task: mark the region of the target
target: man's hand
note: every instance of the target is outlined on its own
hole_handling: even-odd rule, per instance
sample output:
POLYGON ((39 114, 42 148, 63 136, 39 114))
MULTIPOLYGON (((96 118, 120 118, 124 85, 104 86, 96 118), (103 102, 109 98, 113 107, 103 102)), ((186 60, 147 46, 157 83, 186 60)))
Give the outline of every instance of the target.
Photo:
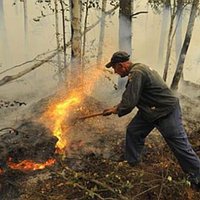
POLYGON ((108 116, 112 114, 117 114, 117 107, 114 107, 106 109, 103 111, 103 116, 108 116))

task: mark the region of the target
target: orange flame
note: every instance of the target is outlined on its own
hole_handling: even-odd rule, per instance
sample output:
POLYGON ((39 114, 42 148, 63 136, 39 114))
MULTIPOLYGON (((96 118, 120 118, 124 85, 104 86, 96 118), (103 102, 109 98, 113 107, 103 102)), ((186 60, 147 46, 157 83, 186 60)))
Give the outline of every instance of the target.
POLYGON ((4 173, 3 172, 3 169, 0 168, 0 174, 4 173))
MULTIPOLYGON (((48 126, 52 131, 54 136, 56 136, 58 139, 56 146, 58 149, 62 150, 68 145, 66 137, 64 137, 64 132, 63 128, 64 128, 62 125, 64 121, 69 115, 70 110, 69 109, 75 105, 79 104, 81 102, 81 98, 79 93, 78 92, 59 102, 55 102, 50 105, 49 106, 47 110, 44 114, 40 119, 40 120, 48 126)), ((68 126, 66 125, 65 125, 66 127, 68 126)))
POLYGON ((15 163, 10 160, 9 162, 8 160, 8 164, 7 162, 8 166, 12 169, 15 169, 16 171, 16 169, 24 171, 35 170, 40 170, 45 168, 45 167, 53 165, 56 161, 55 159, 50 159, 48 160, 44 163, 36 163, 30 160, 25 160, 19 163, 15 163))
MULTIPOLYGON (((83 93, 83 89, 76 88, 66 97, 62 97, 62 100, 60 100, 56 102, 51 103, 47 109, 47 110, 40 119, 40 122, 44 123, 53 133, 53 135, 57 137, 58 141, 56 145, 57 148, 60 149, 60 152, 63 152, 65 148, 69 145, 65 135, 64 134, 69 126, 66 124, 63 127, 63 122, 67 123, 66 122, 66 119, 69 117, 70 113, 70 109, 74 106, 80 104, 84 97, 83 93)), ((100 70, 94 69, 96 70, 91 71, 91 73, 87 74, 87 79, 85 79, 84 88, 84 92, 87 92, 87 94, 91 93, 95 84, 100 76, 100 72, 101 74, 103 72, 100 70)))

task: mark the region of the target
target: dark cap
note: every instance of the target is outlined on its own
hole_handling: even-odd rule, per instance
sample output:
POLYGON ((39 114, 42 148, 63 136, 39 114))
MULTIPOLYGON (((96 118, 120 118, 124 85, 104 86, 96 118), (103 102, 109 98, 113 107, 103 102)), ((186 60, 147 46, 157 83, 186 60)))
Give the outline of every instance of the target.
POLYGON ((105 68, 109 68, 111 67, 115 64, 120 62, 124 62, 129 60, 130 56, 127 52, 123 51, 118 51, 113 54, 111 59, 110 62, 105 65, 107 67, 105 68))

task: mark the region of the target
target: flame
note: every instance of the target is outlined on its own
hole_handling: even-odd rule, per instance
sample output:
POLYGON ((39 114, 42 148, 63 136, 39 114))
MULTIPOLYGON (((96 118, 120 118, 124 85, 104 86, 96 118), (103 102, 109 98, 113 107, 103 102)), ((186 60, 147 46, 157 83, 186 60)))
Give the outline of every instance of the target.
MULTIPOLYGON (((60 153, 63 153, 63 151, 67 145, 69 145, 67 140, 64 134, 66 132, 67 124, 63 127, 63 122, 69 117, 70 111, 70 110, 73 106, 78 105, 82 102, 84 98, 83 91, 78 89, 76 89, 70 93, 67 97, 62 97, 62 99, 52 102, 48 107, 46 112, 40 117, 39 121, 41 122, 52 131, 54 136, 58 137, 58 141, 56 145, 56 151, 60 153)), ((53 165, 56 161, 55 159, 50 159, 44 163, 36 163, 33 161, 29 160, 25 160, 19 163, 16 163, 12 162, 12 158, 7 161, 7 165, 12 169, 16 169, 24 171, 33 170, 40 170, 45 168, 45 167, 53 165)), ((97 81, 101 76, 102 71, 98 69, 94 69, 97 67, 96 66, 92 66, 94 67, 87 75, 85 79, 84 86, 84 90, 85 94, 90 95, 97 81)), ((0 174, 4 173, 4 170, 0 168, 0 174)))
POLYGON ((68 109, 69 107, 79 103, 80 101, 80 99, 76 97, 71 97, 73 98, 68 99, 63 102, 60 103, 55 106, 55 110, 53 110, 53 113, 55 120, 56 118, 53 131, 54 137, 55 135, 58 139, 57 146, 59 149, 63 149, 67 145, 67 141, 66 139, 62 137, 63 133, 62 128, 62 123, 67 115, 68 115, 68 109))
POLYGON ((15 163, 10 160, 7 163, 7 164, 11 169, 15 169, 16 171, 16 169, 24 171, 35 170, 40 170, 45 168, 45 167, 53 165, 56 161, 55 159, 50 159, 48 160, 44 163, 36 163, 33 161, 29 160, 25 160, 19 163, 15 163))
POLYGON ((41 122, 53 132, 53 135, 57 137, 58 139, 56 146, 60 151, 58 152, 64 152, 64 150, 69 144, 65 135, 69 126, 66 122, 68 120, 66 120, 69 116, 71 111, 70 109, 80 104, 83 100, 86 94, 86 92, 88 96, 92 91, 95 84, 100 76, 100 73, 102 73, 102 71, 93 66, 95 69, 90 71, 92 72, 87 74, 87 78, 85 78, 84 86, 84 90, 85 94, 83 94, 83 88, 75 88, 67 97, 66 95, 60 100, 52 102, 48 107, 47 110, 40 119, 40 123, 41 122), (65 122, 65 126, 63 126, 63 122, 65 122))
POLYGON ((70 113, 70 108, 80 103, 81 101, 81 97, 80 93, 76 92, 77 93, 74 93, 68 97, 64 98, 64 100, 60 100, 59 102, 54 102, 50 104, 47 110, 44 114, 39 120, 46 124, 46 126, 54 133, 52 134, 58 138, 58 141, 56 145, 56 147, 61 150, 62 150, 68 145, 66 137, 65 138, 64 133, 67 127, 67 124, 65 124, 65 126, 62 125, 66 118, 68 118, 68 117, 70 113), (66 128, 65 129, 65 130, 62 129, 66 128))

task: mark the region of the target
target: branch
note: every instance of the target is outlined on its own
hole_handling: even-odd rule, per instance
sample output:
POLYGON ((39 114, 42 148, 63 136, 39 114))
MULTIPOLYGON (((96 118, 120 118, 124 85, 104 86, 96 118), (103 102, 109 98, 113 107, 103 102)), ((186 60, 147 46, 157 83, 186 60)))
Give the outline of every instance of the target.
POLYGON ((0 80, 0 86, 4 85, 9 82, 19 78, 32 71, 36 69, 42 65, 47 62, 51 59, 56 55, 57 55, 58 51, 56 52, 55 52, 49 56, 45 59, 37 63, 29 68, 24 70, 24 71, 19 72, 19 73, 14 75, 6 76, 0 80))
POLYGON ((139 11, 141 12, 137 12, 130 15, 130 17, 135 17, 136 15, 148 13, 147 11, 139 11))
POLYGON ((119 4, 116 5, 116 6, 108 11, 105 12, 106 15, 108 15, 115 11, 119 6, 119 4))
MULTIPOLYGON (((87 27, 85 32, 81 34, 84 34, 88 32, 97 25, 99 24, 102 19, 100 17, 99 20, 98 20, 93 24, 91 26, 87 27)), ((118 3, 115 7, 110 10, 105 12, 105 15, 109 15, 116 10, 119 6, 119 5, 118 3)))
MULTIPOLYGON (((75 175, 79 178, 85 179, 84 180, 92 182, 106 189, 119 197, 120 197, 120 199, 124 200, 128 200, 126 197, 120 194, 116 193, 116 191, 107 184, 105 183, 103 183, 95 179, 90 178, 92 177, 87 177, 87 176, 81 173, 78 173, 74 171, 68 167, 65 167, 65 169, 74 174, 77 174, 75 175)), ((66 178, 63 174, 62 176, 64 179, 64 177, 66 178)), ((59 172, 58 174, 60 175, 59 172)))
POLYGON ((156 185, 152 187, 147 189, 147 190, 144 191, 134 196, 132 199, 135 199, 140 196, 151 190, 156 188, 160 186, 161 185, 156 185))
MULTIPOLYGON (((29 68, 24 70, 25 71, 22 71, 17 74, 9 76, 6 76, 0 80, 0 86, 4 85, 9 82, 17 79, 34 70, 41 66, 45 63, 46 63, 60 52, 63 49, 59 49, 59 50, 55 52, 49 56, 47 58, 40 61, 34 65, 29 68)), ((71 43, 69 41, 66 45, 67 48, 71 43)))
POLYGON ((43 56, 47 54, 48 53, 56 51, 58 49, 54 50, 51 50, 53 51, 43 53, 38 55, 31 60, 25 62, 14 66, 5 70, 1 72, 0 71, 0 75, 11 70, 22 66, 29 63, 36 61, 38 57, 42 56, 43 54, 43 56))

